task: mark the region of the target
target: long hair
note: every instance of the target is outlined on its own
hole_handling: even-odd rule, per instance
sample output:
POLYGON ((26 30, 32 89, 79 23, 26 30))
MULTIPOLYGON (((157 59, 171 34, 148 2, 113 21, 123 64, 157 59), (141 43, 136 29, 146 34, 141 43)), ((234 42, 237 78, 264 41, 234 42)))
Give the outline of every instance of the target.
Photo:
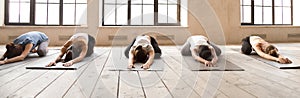
POLYGON ((134 54, 134 58, 137 62, 146 63, 148 59, 148 55, 146 51, 142 49, 142 46, 138 46, 135 50, 134 54))
POLYGON ((204 59, 207 60, 209 60, 211 56, 211 52, 208 46, 204 45, 200 45, 199 48, 199 56, 204 59))
POLYGON ((6 48, 7 50, 5 54, 6 54, 7 59, 12 58, 18 56, 20 56, 24 50, 24 48, 20 45, 16 45, 12 43, 8 43, 7 45, 6 43, 6 48))
POLYGON ((276 47, 272 45, 268 45, 270 46, 266 47, 265 53, 270 55, 274 57, 278 57, 279 56, 277 52, 278 51, 276 47))

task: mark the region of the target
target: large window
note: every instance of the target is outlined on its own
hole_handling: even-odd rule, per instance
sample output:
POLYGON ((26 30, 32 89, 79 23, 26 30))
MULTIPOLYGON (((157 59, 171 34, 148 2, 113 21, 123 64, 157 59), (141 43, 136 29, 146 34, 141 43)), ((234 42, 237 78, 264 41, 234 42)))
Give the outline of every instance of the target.
POLYGON ((128 25, 133 26, 162 26, 160 25, 169 26, 176 26, 180 25, 180 0, 103 0, 103 11, 102 15, 103 15, 102 25, 107 26, 108 26, 128 25))
POLYGON ((293 16, 292 9, 293 11, 292 6, 293 0, 240 0, 241 10, 241 24, 244 25, 251 25, 255 24, 260 25, 260 24, 265 25, 291 25, 293 24, 292 19, 293 16))
POLYGON ((86 8, 87 10, 87 0, 5 0, 5 24, 8 25, 81 25, 86 24, 87 13, 86 8))

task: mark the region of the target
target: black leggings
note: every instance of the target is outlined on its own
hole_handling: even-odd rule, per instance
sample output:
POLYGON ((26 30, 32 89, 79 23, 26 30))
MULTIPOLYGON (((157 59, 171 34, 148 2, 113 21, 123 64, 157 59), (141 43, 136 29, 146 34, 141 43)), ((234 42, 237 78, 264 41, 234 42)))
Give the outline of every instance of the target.
POLYGON ((242 44, 241 51, 242 53, 247 55, 251 54, 252 50, 252 45, 250 43, 250 36, 247 37, 242 39, 242 44))

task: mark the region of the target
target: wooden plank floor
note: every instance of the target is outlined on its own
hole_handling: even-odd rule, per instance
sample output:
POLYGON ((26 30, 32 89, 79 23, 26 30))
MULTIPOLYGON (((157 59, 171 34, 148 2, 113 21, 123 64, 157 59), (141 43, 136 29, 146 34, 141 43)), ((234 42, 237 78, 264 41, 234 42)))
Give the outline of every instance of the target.
MULTIPOLYGON (((98 47, 95 49, 97 54, 93 60, 87 60, 77 64, 83 64, 83 66, 77 70, 31 70, 25 69, 26 65, 38 64, 42 65, 47 63, 54 59, 58 54, 57 52, 53 52, 47 56, 42 58, 31 58, 24 61, 0 66, 0 98, 9 97, 27 97, 50 98, 59 98, 63 97, 68 98, 84 98, 88 97, 97 98, 127 98, 131 97, 138 98, 160 98, 164 97, 179 98, 205 98, 209 97, 226 98, 250 98, 259 97, 263 98, 270 97, 283 98, 281 97, 296 98, 300 98, 300 69, 278 69, 255 59, 242 54, 236 51, 230 50, 233 48, 238 48, 241 46, 235 45, 229 45, 225 46, 222 46, 223 54, 227 54, 228 60, 242 68, 246 71, 191 71, 181 64, 182 59, 178 47, 174 46, 162 46, 163 55, 162 55, 164 70, 162 71, 110 71, 114 66, 114 56, 120 55, 112 55, 114 51, 112 51, 114 47, 98 47)), ((292 61, 300 60, 300 52, 295 52, 300 50, 300 44, 296 43, 288 44, 279 43, 281 44, 275 44, 283 54, 287 54, 293 56, 292 61)), ((2 55, 6 48, 2 45, 0 48, 0 54, 2 55)))

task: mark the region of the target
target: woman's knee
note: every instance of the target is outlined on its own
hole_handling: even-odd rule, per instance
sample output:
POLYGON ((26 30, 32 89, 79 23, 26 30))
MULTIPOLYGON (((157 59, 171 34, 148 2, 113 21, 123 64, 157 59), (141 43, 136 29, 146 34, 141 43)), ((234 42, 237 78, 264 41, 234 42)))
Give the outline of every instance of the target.
POLYGON ((42 50, 37 50, 37 54, 41 57, 46 56, 48 51, 48 49, 44 49, 42 50))

